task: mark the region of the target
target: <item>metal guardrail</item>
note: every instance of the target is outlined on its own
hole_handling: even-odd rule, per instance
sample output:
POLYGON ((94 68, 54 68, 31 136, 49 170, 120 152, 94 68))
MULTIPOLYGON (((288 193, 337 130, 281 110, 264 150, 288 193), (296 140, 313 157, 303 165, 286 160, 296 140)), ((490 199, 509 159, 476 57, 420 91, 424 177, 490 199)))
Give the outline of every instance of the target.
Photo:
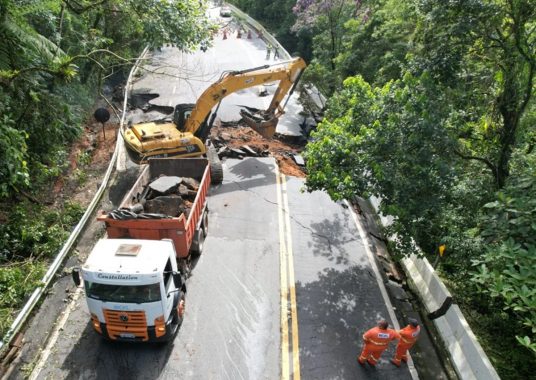
POLYGON ((277 47, 281 57, 285 59, 291 59, 292 57, 284 47, 257 21, 241 10, 235 6, 231 4, 225 3, 232 11, 232 12, 237 14, 241 19, 245 19, 247 23, 257 31, 262 33, 262 38, 269 42, 272 46, 277 47))
MULTIPOLYGON (((52 281, 62 263, 70 251, 89 220, 107 187, 109 179, 110 179, 118 153, 118 148, 123 140, 118 135, 115 150, 100 187, 80 220, 56 257, 40 282, 42 285, 36 288, 13 322, 10 328, 0 343, 0 356, 2 356, 24 324, 32 311, 52 281)), ((120 130, 124 123, 130 83, 139 66, 141 60, 147 52, 148 47, 146 47, 136 61, 130 72, 125 90, 123 109, 119 127, 120 130)))
MULTIPOLYGON (((244 19, 251 28, 262 34, 262 38, 278 49, 280 57, 288 60, 292 59, 291 54, 280 44, 278 40, 274 37, 257 21, 232 4, 226 3, 226 4, 233 12, 239 16, 239 19, 244 19)), ((308 96, 316 105, 320 109, 324 108, 327 100, 320 92, 317 88, 309 84, 303 87, 308 96)))

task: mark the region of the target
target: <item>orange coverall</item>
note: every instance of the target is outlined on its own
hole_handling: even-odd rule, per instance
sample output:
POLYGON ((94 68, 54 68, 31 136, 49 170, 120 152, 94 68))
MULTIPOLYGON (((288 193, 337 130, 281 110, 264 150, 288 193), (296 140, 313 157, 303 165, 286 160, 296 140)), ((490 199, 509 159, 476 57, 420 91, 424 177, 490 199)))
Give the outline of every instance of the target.
POLYGON ((400 339, 396 349, 395 358, 391 361, 396 365, 400 367, 401 361, 407 362, 407 351, 414 345, 417 340, 420 333, 420 326, 414 327, 409 325, 399 331, 400 339))
POLYGON ((376 365, 381 355, 387 348, 390 341, 401 338, 395 330, 387 328, 388 329, 381 329, 378 327, 373 327, 363 335, 364 344, 363 349, 358 359, 359 363, 364 364, 366 360, 372 367, 376 365))

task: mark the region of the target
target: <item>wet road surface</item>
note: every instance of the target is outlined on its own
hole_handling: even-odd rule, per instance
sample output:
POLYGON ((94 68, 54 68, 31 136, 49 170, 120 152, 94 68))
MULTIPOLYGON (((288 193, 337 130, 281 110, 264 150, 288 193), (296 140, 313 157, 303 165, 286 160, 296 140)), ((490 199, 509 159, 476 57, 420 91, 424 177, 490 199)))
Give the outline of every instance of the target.
POLYGON ((299 363, 299 372, 304 379, 410 379, 407 368, 395 368, 385 360, 392 355, 392 348, 376 369, 362 368, 355 361, 360 348, 360 335, 380 317, 389 317, 349 209, 331 201, 327 195, 320 192, 302 193, 302 179, 278 176, 275 161, 270 158, 250 158, 243 160, 229 160, 225 162, 225 179, 223 184, 211 190, 209 201, 209 232, 203 253, 197 262, 188 283, 186 319, 172 344, 118 344, 105 341, 92 330, 83 295, 74 303, 69 317, 34 378, 43 379, 277 379, 297 374, 296 357, 299 363), (294 280, 288 275, 283 290, 289 296, 281 299, 282 261, 292 261, 294 280), (293 306, 289 291, 295 282, 296 299, 293 306), (286 303, 288 314, 281 318, 281 305, 286 303), (286 256, 282 256, 281 241, 287 242, 286 256), (287 323, 288 339, 282 334, 287 323), (280 229, 281 220, 290 228, 280 229))

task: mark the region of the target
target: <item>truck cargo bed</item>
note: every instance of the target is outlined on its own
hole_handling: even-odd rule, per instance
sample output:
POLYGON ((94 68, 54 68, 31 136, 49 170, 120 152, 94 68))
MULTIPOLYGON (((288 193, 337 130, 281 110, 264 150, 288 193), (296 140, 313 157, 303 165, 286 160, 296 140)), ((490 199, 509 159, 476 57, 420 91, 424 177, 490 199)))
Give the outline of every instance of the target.
POLYGON ((210 183, 210 173, 208 160, 199 158, 159 158, 150 160, 132 187, 123 199, 120 205, 120 209, 127 210, 133 210, 142 197, 145 189, 151 181, 161 176, 173 176, 185 178, 193 178, 199 181, 199 187, 188 216, 183 215, 159 218, 152 215, 153 218, 114 219, 113 212, 101 214, 97 219, 104 222, 109 238, 126 238, 159 240, 168 238, 173 241, 176 252, 178 258, 185 258, 189 256, 192 248, 199 250, 200 241, 207 229, 206 223, 207 201, 207 194, 210 183), (193 248, 191 243, 195 243, 193 248))

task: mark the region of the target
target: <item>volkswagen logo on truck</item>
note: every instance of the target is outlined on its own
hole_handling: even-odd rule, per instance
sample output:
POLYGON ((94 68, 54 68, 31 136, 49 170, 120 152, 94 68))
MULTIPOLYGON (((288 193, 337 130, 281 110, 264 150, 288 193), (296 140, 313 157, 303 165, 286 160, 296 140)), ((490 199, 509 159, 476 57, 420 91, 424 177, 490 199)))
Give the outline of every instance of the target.
POLYGON ((125 314, 121 314, 119 317, 119 319, 123 322, 128 322, 129 319, 127 315, 125 314))

